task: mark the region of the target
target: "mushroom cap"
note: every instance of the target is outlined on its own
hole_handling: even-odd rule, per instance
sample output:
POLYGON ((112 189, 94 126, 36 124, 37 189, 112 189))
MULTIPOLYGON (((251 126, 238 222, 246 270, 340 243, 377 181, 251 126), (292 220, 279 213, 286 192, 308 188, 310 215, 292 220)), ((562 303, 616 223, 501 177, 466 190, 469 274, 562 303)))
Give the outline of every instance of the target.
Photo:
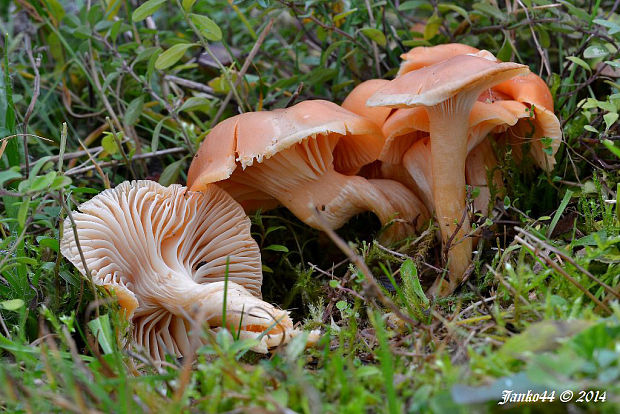
POLYGON ((366 106, 366 102, 370 96, 374 94, 379 89, 387 85, 390 81, 383 79, 372 79, 361 83, 353 89, 342 103, 342 107, 375 123, 378 127, 382 126, 390 114, 392 110, 386 107, 373 107, 373 108, 366 106))
POLYGON ((464 91, 489 87, 518 75, 529 71, 527 66, 511 62, 497 62, 483 57, 468 55, 458 55, 430 66, 424 67, 415 71, 407 73, 393 80, 374 94, 367 102, 368 106, 410 107, 419 106, 434 106, 464 91))
POLYGON ((401 64, 397 77, 412 71, 441 62, 442 61, 458 55, 473 54, 477 53, 479 50, 473 47, 467 45, 456 43, 451 43, 428 47, 415 47, 408 52, 400 56, 403 61, 401 64))
POLYGON ((351 175, 364 165, 376 160, 383 144, 383 138, 379 129, 374 123, 335 104, 324 100, 311 100, 299 103, 289 108, 258 112, 249 112, 230 118, 214 127, 203 142, 190 167, 188 174, 188 186, 194 190, 200 190, 209 183, 229 178, 239 162, 244 169, 271 157, 277 153, 304 141, 322 135, 334 134, 340 137, 333 152, 335 170, 351 175))
POLYGON ((535 106, 544 108, 552 112, 554 111, 554 102, 550 91, 546 83, 537 75, 531 72, 524 75, 507 80, 494 86, 494 90, 504 94, 511 99, 521 102, 535 105, 535 106))

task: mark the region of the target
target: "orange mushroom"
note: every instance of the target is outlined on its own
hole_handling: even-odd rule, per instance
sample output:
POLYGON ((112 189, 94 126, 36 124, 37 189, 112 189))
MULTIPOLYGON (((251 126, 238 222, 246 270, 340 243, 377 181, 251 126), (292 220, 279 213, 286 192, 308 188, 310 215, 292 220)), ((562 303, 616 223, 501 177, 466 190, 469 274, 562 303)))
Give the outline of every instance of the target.
MULTIPOLYGON (((263 199, 277 200, 301 220, 312 227, 320 229, 325 225, 332 229, 340 228, 350 217, 365 211, 374 211, 384 226, 391 223, 384 236, 389 241, 406 237, 415 231, 413 223, 417 219, 421 224, 429 215, 420 202, 415 216, 404 217, 404 213, 393 206, 383 193, 363 177, 352 175, 364 165, 376 160, 383 143, 381 132, 374 123, 327 101, 316 100, 302 102, 290 108, 269 111, 244 113, 217 125, 205 139, 191 165, 188 174, 188 186, 199 192, 211 182, 218 182, 235 198, 242 199, 245 208, 259 204, 257 194, 263 199), (322 218, 317 218, 317 209, 322 218)), ((415 201, 415 196, 401 184, 393 183, 401 194, 409 193, 415 201)))
POLYGON ((370 106, 408 107, 424 106, 429 116, 433 205, 435 209, 444 245, 448 247, 449 289, 454 290, 471 262, 472 245, 471 240, 467 235, 470 227, 468 217, 465 210, 465 169, 470 113, 475 102, 482 92, 496 84, 528 71, 526 66, 514 63, 499 63, 484 57, 468 55, 459 55, 432 65, 405 74, 395 79, 372 96, 366 103, 370 106))

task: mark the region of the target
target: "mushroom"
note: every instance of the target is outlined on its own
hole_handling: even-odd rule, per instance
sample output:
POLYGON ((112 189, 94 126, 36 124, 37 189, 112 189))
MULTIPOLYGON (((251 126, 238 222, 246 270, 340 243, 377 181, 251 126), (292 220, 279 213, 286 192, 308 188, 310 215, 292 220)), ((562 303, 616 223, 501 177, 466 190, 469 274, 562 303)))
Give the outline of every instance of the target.
POLYGON ((288 313, 261 300, 260 288, 262 281, 260 253, 257 245, 250 235, 250 221, 240 206, 227 194, 216 186, 206 186, 201 193, 192 192, 179 185, 164 187, 153 181, 123 182, 114 189, 106 190, 80 206, 73 215, 84 261, 81 257, 69 218, 65 221, 61 247, 62 254, 77 267, 84 276, 89 275, 95 284, 115 293, 129 320, 133 322, 133 339, 156 360, 163 360, 167 353, 177 356, 190 355, 192 319, 203 313, 209 327, 216 330, 224 326, 223 307, 226 297, 226 325, 241 336, 259 339, 254 351, 264 352, 297 334, 288 313))
POLYGON ((393 223, 384 234, 385 240, 392 241, 411 235, 415 230, 412 222, 418 217, 421 224, 429 215, 420 203, 421 210, 413 217, 398 216, 398 211, 382 192, 362 177, 353 175, 364 165, 375 160, 383 144, 381 132, 374 123, 327 101, 316 100, 302 102, 289 108, 270 111, 244 113, 217 125, 205 139, 191 165, 188 174, 188 187, 199 192, 210 183, 217 182, 236 199, 243 198, 244 207, 260 204, 256 197, 248 202, 248 195, 260 193, 262 198, 279 201, 302 221, 314 228, 321 229, 325 226, 331 229, 338 229, 352 216, 365 211, 373 211, 384 226, 393 223), (394 217, 405 219, 393 222, 394 217))
MULTIPOLYGON (((492 95, 492 100, 514 100, 533 108, 531 120, 520 121, 514 128, 510 128, 507 134, 508 140, 515 150, 516 155, 520 157, 520 148, 523 143, 533 143, 530 152, 537 165, 545 171, 551 171, 555 164, 555 155, 561 142, 562 136, 559 120, 554 113, 554 103, 549 89, 544 81, 534 73, 528 73, 521 76, 512 78, 498 84, 483 94, 492 95), (545 142, 542 138, 549 138, 551 142, 545 142)), ((423 67, 428 66, 458 55, 474 54, 492 60, 498 60, 489 52, 484 50, 480 51, 468 45, 452 43, 428 47, 416 47, 401 55, 402 61, 398 76, 423 67)), ((478 100, 484 101, 486 97, 482 96, 478 100)))
POLYGON ((471 262, 472 247, 471 239, 467 237, 470 227, 465 208, 465 163, 466 159, 470 112, 480 93, 496 84, 528 71, 526 66, 510 62, 499 63, 484 57, 468 55, 459 55, 432 65, 405 74, 393 80, 373 95, 366 103, 370 106, 408 107, 422 106, 426 107, 429 119, 433 202, 442 236, 444 248, 448 250, 447 256, 449 272, 449 289, 453 292, 471 262))

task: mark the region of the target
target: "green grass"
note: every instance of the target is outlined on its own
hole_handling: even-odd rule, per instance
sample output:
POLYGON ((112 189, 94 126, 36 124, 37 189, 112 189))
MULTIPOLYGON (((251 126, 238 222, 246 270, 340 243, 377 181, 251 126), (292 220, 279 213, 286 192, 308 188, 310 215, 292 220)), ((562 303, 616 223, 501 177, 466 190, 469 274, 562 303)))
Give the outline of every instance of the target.
POLYGON ((148 26, 131 1, 0 0, 2 62, 0 77, 0 139, 7 136, 0 161, 0 409, 10 412, 263 412, 439 412, 504 411, 498 404, 503 389, 555 392, 555 402, 510 405, 511 410, 563 412, 569 408, 558 400, 563 390, 605 392, 605 402, 571 402, 573 411, 617 412, 620 405, 620 306, 617 295, 620 276, 620 129, 617 122, 620 103, 619 67, 620 13, 613 1, 518 1, 514 10, 501 1, 407 2, 167 1, 155 12, 148 26), (304 99, 321 98, 340 103, 357 82, 374 77, 392 78, 402 53, 414 46, 462 42, 528 65, 549 83, 565 137, 550 175, 534 168, 528 158, 518 165, 509 153, 500 162, 507 190, 503 211, 486 227, 477 249, 475 272, 452 296, 435 300, 422 293, 436 278, 440 252, 429 231, 427 236, 385 249, 373 242, 380 225, 368 213, 355 218, 338 232, 363 257, 386 294, 416 324, 406 324, 367 293, 365 277, 325 235, 306 227, 283 208, 252 216, 252 233, 261 247, 264 269, 263 297, 286 308, 308 328, 325 332, 317 347, 305 351, 303 335, 268 357, 250 352, 251 342, 237 341, 223 330, 198 351, 195 365, 172 359, 159 368, 142 351, 128 346, 127 325, 113 300, 96 291, 59 253, 59 235, 66 212, 105 188, 134 177, 184 183, 193 151, 215 123, 239 111, 279 108, 304 99), (243 75, 238 74, 255 45, 257 51, 243 75), (98 147, 91 160, 76 151, 98 147), (425 22, 421 34, 409 28, 425 22))

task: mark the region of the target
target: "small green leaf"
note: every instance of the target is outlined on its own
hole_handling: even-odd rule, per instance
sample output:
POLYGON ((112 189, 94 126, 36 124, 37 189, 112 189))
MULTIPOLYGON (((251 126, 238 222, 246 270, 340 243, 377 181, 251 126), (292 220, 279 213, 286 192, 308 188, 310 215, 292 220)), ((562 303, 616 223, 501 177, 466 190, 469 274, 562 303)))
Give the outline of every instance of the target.
POLYGON ((439 12, 443 13, 447 11, 454 11, 468 21, 469 21, 469 16, 467 11, 461 7, 458 6, 453 4, 447 3, 440 3, 437 5, 439 12))
POLYGON ((536 25, 535 28, 536 31, 539 35, 539 40, 542 47, 546 49, 550 48, 551 42, 550 36, 549 33, 542 25, 540 26, 536 25))
POLYGON ((386 38, 383 32, 375 28, 366 27, 361 29, 360 28, 360 32, 383 48, 386 44, 387 43, 386 38))
POLYGON ((513 49, 511 44, 507 36, 506 37, 505 35, 503 44, 497 54, 497 58, 501 61, 506 62, 510 61, 512 57, 513 49))
POLYGON ((170 48, 166 50, 158 56, 155 62, 155 68, 159 70, 165 69, 177 63, 183 56, 188 49, 192 47, 198 45, 195 43, 182 43, 174 45, 170 48))
POLYGON ((289 251, 287 247, 282 245, 273 244, 264 248, 264 250, 269 250, 274 251, 287 253, 289 251))
POLYGON ((23 229, 25 225, 26 218, 29 210, 30 204, 30 200, 29 198, 27 199, 22 201, 19 208, 17 216, 17 219, 20 229, 23 229))
POLYGON ((57 189, 64 188, 70 185, 72 182, 71 178, 66 176, 57 176, 50 185, 50 189, 57 189))
POLYGON ((148 0, 141 5, 133 12, 132 17, 132 21, 135 22, 141 21, 145 19, 156 12, 167 0, 148 0))
POLYGON ((587 71, 590 72, 591 70, 590 66, 583 60, 581 58, 574 56, 570 56, 565 58, 583 68, 587 71))
POLYGON ((602 19, 594 19, 593 22, 599 25, 606 27, 609 31, 608 30, 609 35, 613 35, 620 32, 620 25, 617 24, 613 22, 602 19))
POLYGON ((28 189, 30 191, 40 191, 49 187, 52 183, 56 177, 56 171, 52 171, 43 176, 38 176, 33 179, 28 189))
POLYGON ((88 322, 88 326, 93 334, 97 339, 99 344, 103 350, 104 354, 110 354, 114 352, 113 344, 114 340, 113 330, 111 326, 108 313, 88 322))
POLYGON ((334 51, 341 46, 349 42, 346 40, 339 40, 341 41, 332 42, 326 49, 322 51, 321 56, 321 66, 326 66, 326 64, 327 60, 334 51))
POLYGON ((590 125, 586 125, 582 128, 584 128, 584 130, 594 133, 598 133, 599 131, 595 128, 590 125))
POLYGON ((489 3, 479 2, 473 5, 474 10, 478 11, 490 17, 494 17, 500 20, 506 20, 506 16, 500 9, 495 6, 489 3))
POLYGON ((411 259, 407 259, 401 266, 400 270, 401 272, 401 278, 403 279, 403 283, 409 288, 426 307, 430 304, 429 300, 426 296, 423 290, 419 280, 417 269, 414 263, 411 259))
POLYGON ((427 21, 424 30, 423 37, 425 40, 429 40, 433 38, 439 31, 442 22, 442 18, 437 15, 438 14, 433 14, 427 21))
POLYGON ((603 140, 603 143, 607 149, 620 159, 620 148, 616 147, 614 144, 614 142, 608 139, 604 139, 606 140, 603 140))
POLYGON ((8 300, 0 302, 0 307, 1 307, 6 310, 12 311, 16 311, 23 307, 25 302, 21 299, 11 299, 13 300, 8 300))
POLYGON ((329 286, 333 288, 336 288, 340 286, 340 284, 338 280, 333 279, 329 281, 329 286))
POLYGON ((510 197, 506 195, 503 200, 504 208, 507 209, 511 206, 511 202, 510 197))
POLYGON ((214 41, 220 41, 222 38, 222 34, 221 30, 217 24, 212 20, 206 16, 194 14, 190 14, 190 19, 196 26, 200 32, 207 40, 214 41))
POLYGON ((584 58, 590 59, 599 58, 607 56, 609 52, 605 47, 598 45, 592 45, 585 49, 583 53, 584 58))
POLYGON ((341 312, 342 311, 348 308, 348 304, 345 300, 341 300, 336 303, 337 310, 338 308, 341 312))
POLYGON ((179 109, 179 112, 188 111, 192 111, 201 110, 206 112, 210 109, 211 105, 211 101, 204 97, 189 97, 183 104, 179 109))
POLYGON ((39 245, 39 246, 48 248, 56 252, 60 251, 59 250, 59 244, 58 239, 48 237, 40 236, 36 238, 39 245))
POLYGON ((103 148, 108 154, 113 155, 117 153, 119 149, 116 141, 113 134, 108 132, 109 133, 105 133, 104 137, 102 139, 101 143, 103 148))
POLYGON ((5 182, 19 178, 23 177, 22 176, 18 171, 19 171, 19 167, 15 166, 17 167, 11 167, 11 168, 4 171, 0 171, 0 186, 3 186, 5 182))
POLYGON ((158 150, 159 142, 159 138, 163 124, 168 118, 169 117, 164 117, 159 121, 154 130, 153 133, 151 144, 151 151, 155 152, 156 151, 158 150))
POLYGON ((559 206, 554 215, 547 232, 547 237, 551 237, 551 235, 568 204, 573 194, 572 190, 567 190, 559 206))
POLYGON ((144 103, 144 97, 142 94, 141 96, 131 101, 126 110, 124 118, 125 122, 129 125, 135 125, 140 116, 141 115, 144 103))
POLYGON ((606 125, 606 131, 610 129, 615 123, 618 119, 619 118, 619 114, 615 112, 610 112, 602 116, 606 125))
POLYGON ((343 20, 348 16, 354 13, 358 10, 357 8, 353 8, 349 10, 347 10, 334 16, 332 20, 334 22, 332 23, 337 23, 341 20, 343 20))
POLYGON ((162 173, 159 179, 159 184, 164 186, 168 186, 172 184, 177 182, 179 175, 181 170, 185 164, 185 158, 180 160, 176 161, 166 167, 162 173))

